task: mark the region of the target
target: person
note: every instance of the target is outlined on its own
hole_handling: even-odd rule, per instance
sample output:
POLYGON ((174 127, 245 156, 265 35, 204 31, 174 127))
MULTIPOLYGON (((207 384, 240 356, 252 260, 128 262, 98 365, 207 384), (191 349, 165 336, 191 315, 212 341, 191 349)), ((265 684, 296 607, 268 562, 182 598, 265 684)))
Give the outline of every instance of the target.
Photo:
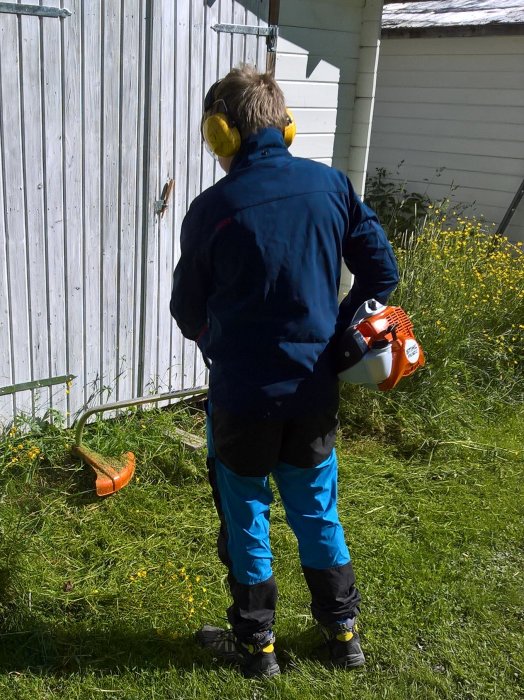
POLYGON ((324 635, 332 663, 349 669, 365 663, 355 623, 359 611, 360 597, 337 509, 337 462, 335 450, 339 388, 332 357, 334 344, 364 300, 374 298, 384 303, 398 281, 397 265, 391 247, 374 212, 362 203, 345 174, 324 164, 292 156, 287 147, 293 137, 294 121, 286 106, 282 90, 271 75, 242 64, 208 89, 204 104, 201 133, 227 175, 194 199, 181 226, 181 255, 174 272, 170 310, 185 338, 196 340, 210 366, 207 418, 209 480, 220 520, 218 555, 227 568, 232 603, 227 613, 231 629, 206 625, 196 637, 218 657, 238 662, 245 676, 272 676, 279 673, 273 629, 277 596, 269 537, 269 512, 272 499, 269 474, 277 485, 288 521, 297 538, 302 570, 311 595, 311 610, 324 635), (355 277, 351 290, 339 306, 338 297, 342 259, 355 277))

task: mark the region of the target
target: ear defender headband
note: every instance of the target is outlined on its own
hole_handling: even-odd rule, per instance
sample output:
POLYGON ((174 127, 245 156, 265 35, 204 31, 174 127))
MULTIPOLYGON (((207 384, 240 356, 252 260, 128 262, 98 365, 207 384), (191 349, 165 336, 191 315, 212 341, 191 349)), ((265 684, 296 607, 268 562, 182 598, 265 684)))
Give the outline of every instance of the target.
MULTIPOLYGON (((234 122, 228 115, 227 105, 224 100, 215 98, 216 89, 221 81, 216 81, 208 91, 204 100, 204 115, 212 110, 216 105, 220 105, 215 113, 202 119, 201 128, 202 137, 212 154, 219 157, 232 157, 240 150, 241 140, 240 133, 234 122)), ((290 146, 296 134, 296 124, 291 110, 286 108, 287 118, 287 123, 283 130, 284 140, 286 147, 290 146)))

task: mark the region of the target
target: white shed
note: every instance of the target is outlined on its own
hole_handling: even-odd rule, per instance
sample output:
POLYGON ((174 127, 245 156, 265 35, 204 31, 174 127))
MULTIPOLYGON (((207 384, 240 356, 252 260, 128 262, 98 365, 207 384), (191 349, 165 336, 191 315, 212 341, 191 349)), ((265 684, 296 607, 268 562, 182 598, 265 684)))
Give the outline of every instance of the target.
POLYGON ((521 0, 435 0, 426 2, 387 3, 384 7, 375 107, 368 172, 371 176, 377 168, 386 168, 400 181, 406 182, 409 190, 428 194, 435 199, 449 196, 452 186, 454 200, 470 205, 468 213, 484 216, 488 222, 493 222, 514 240, 524 240, 524 103, 524 5, 521 0))
POLYGON ((71 418, 86 406, 204 384, 206 371, 194 344, 183 339, 168 313, 172 271, 178 259, 180 223, 191 200, 221 175, 201 145, 199 127, 203 97, 209 85, 241 61, 275 69, 296 117, 299 133, 292 152, 331 163, 348 172, 361 192, 364 184, 382 0, 288 0, 281 4, 276 0, 43 0, 38 5, 0 2, 0 422, 8 422, 19 411, 42 416, 51 408, 71 418))

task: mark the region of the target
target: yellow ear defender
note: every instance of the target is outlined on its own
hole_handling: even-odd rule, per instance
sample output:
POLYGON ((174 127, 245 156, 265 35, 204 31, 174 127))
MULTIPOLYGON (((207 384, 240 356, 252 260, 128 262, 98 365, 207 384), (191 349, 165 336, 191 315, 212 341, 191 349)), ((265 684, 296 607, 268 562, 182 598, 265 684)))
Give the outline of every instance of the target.
MULTIPOLYGON (((209 89, 204 101, 204 115, 208 112, 218 103, 222 102, 222 109, 202 120, 201 131, 204 140, 213 155, 220 157, 230 157, 235 155, 240 148, 241 142, 240 132, 232 120, 228 117, 227 106, 223 99, 215 99, 215 92, 220 80, 209 89)), ((287 123, 283 130, 284 140, 286 147, 290 146, 296 134, 296 124, 291 110, 286 109, 287 117, 287 123)))
POLYGON ((293 141, 296 134, 296 123, 293 114, 289 108, 286 108, 287 118, 287 123, 283 131, 285 145, 289 148, 293 141))
POLYGON ((214 155, 222 157, 229 157, 234 155, 240 149, 241 141, 241 136, 236 126, 230 124, 227 115, 222 113, 217 113, 208 117, 203 121, 202 128, 202 135, 207 145, 214 155))

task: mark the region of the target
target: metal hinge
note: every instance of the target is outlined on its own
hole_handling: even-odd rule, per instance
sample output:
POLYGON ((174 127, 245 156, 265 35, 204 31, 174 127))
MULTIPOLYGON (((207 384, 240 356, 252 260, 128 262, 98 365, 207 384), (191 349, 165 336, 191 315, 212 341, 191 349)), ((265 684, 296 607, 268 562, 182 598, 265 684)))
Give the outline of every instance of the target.
POLYGON ((275 52, 278 35, 278 25, 270 25, 266 27, 261 27, 253 25, 225 24, 214 24, 211 28, 217 32, 222 32, 234 34, 239 34, 261 36, 266 36, 267 52, 275 52))
POLYGON ((64 18, 72 15, 71 11, 65 8, 35 5, 12 3, 4 2, 0 2, 0 13, 6 13, 30 15, 49 17, 55 17, 64 18))

